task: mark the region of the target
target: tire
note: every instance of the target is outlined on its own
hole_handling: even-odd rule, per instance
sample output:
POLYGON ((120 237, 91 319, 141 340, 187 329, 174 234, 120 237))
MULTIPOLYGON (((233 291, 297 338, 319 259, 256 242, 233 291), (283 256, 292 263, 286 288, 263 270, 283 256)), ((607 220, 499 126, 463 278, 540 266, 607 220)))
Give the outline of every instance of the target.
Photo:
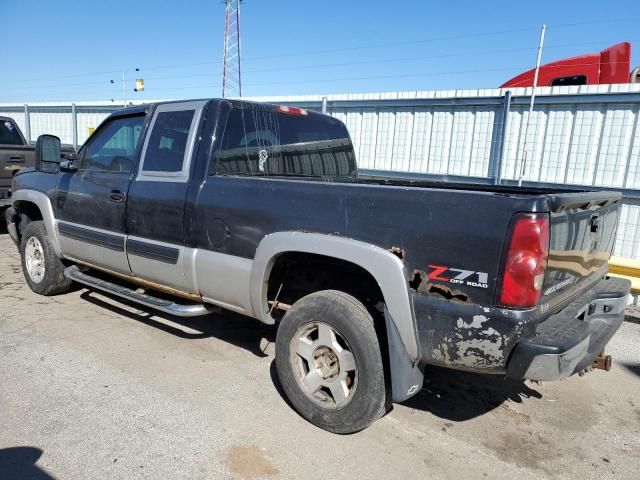
POLYGON ((20 249, 23 273, 27 283, 33 292, 46 296, 50 296, 68 292, 73 283, 63 275, 65 267, 60 259, 53 250, 43 221, 34 221, 27 224, 22 233, 20 249))
POLYGON ((342 434, 354 433, 365 428, 382 416, 386 410, 387 393, 381 348, 372 317, 363 304, 350 295, 338 291, 326 290, 310 294, 295 302, 280 322, 276 337, 276 366, 279 379, 286 396, 299 414, 313 424, 330 432, 342 434))

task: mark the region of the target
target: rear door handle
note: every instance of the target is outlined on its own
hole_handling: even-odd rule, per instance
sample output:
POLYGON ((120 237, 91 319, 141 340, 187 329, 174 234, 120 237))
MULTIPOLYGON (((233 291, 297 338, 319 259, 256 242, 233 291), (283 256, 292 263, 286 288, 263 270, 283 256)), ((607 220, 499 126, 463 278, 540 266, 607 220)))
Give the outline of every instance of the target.
POLYGON ((124 202, 126 196, 124 193, 119 190, 112 190, 109 197, 111 201, 116 203, 120 203, 124 202))
POLYGON ((23 155, 10 155, 9 157, 9 161, 12 162, 24 162, 25 158, 25 156, 23 155))

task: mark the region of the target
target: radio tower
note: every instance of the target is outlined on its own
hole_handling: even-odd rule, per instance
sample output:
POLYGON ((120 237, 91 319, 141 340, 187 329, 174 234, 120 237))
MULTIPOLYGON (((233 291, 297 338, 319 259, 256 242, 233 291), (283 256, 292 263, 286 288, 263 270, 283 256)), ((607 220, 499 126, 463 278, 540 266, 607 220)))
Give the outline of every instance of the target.
POLYGON ((232 97, 242 97, 241 80, 241 59, 240 36, 240 5, 243 0, 225 0, 226 5, 225 14, 224 58, 223 59, 223 79, 222 94, 223 98, 232 97))

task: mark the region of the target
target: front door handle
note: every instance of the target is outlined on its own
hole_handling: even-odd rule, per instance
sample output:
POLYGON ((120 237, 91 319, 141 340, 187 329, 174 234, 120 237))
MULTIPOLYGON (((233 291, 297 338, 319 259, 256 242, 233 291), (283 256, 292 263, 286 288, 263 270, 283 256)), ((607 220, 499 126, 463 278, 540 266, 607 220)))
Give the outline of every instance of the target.
POLYGON ((125 199, 126 195, 124 193, 119 190, 112 190, 109 197, 112 202, 117 203, 123 203, 125 199))

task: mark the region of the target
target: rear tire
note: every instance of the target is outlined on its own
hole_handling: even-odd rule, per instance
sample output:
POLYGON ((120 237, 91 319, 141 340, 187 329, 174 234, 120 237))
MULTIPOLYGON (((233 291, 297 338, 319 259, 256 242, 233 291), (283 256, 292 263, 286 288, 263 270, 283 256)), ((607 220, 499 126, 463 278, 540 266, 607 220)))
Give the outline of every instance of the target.
POLYGON ((276 339, 276 362, 277 372, 284 391, 295 409, 307 420, 317 426, 334 433, 347 434, 362 430, 379 418, 386 410, 386 397, 385 376, 380 343, 374 327, 374 320, 363 304, 351 296, 339 291, 327 290, 310 294, 297 301, 284 316, 278 328, 276 339))
POLYGON ((34 221, 27 224, 22 233, 20 248, 23 272, 27 283, 33 292, 46 296, 50 296, 68 292, 72 285, 72 281, 63 276, 65 267, 61 260, 56 254, 52 247, 43 221, 34 221))

